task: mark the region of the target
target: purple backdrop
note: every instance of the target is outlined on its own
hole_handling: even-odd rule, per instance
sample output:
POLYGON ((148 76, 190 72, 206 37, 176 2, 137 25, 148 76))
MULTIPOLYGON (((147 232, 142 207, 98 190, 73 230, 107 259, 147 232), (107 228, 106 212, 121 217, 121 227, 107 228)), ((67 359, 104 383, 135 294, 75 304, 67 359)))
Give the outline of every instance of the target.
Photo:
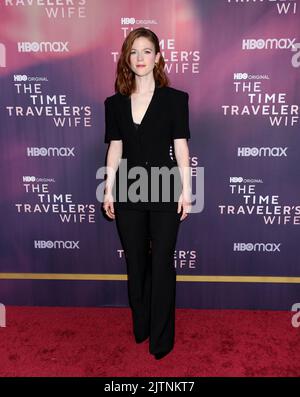
POLYGON ((278 1, 246 2, 220 0, 100 1, 96 0, 74 1, 73 7, 60 0, 56 6, 24 1, 22 6, 11 0, 0 3, 0 83, 1 217, 2 221, 0 279, 0 302, 5 304, 32 305, 127 306, 126 271, 124 256, 115 225, 103 217, 95 191, 101 181, 96 178, 97 169, 104 165, 107 147, 104 143, 104 99, 113 94, 116 63, 123 40, 130 30, 142 25, 151 29, 158 35, 172 86, 189 92, 191 139, 189 143, 192 168, 201 167, 204 171, 204 210, 192 214, 181 224, 174 260, 178 275, 177 304, 182 307, 212 308, 288 309, 300 298, 299 241, 300 210, 299 159, 300 138, 299 129, 300 1, 282 2, 278 1))

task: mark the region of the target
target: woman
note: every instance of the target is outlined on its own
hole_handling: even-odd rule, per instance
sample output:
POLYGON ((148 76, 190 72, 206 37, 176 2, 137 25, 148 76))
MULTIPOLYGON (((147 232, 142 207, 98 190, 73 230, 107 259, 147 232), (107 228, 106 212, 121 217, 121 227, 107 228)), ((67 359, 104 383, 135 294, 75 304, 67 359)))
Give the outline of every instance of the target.
POLYGON ((107 155, 107 177, 105 187, 103 208, 108 217, 116 220, 118 230, 124 250, 127 265, 129 302, 132 310, 133 328, 136 342, 141 343, 149 337, 149 351, 159 360, 170 352, 174 346, 175 322, 175 297, 176 275, 173 262, 174 252, 180 221, 186 218, 191 206, 190 200, 191 194, 189 162, 189 153, 187 141, 190 137, 188 103, 188 93, 170 87, 164 68, 164 60, 160 52, 159 41, 155 33, 145 28, 139 28, 130 32, 123 44, 117 67, 117 75, 115 85, 116 94, 105 99, 105 143, 110 143, 107 155), (163 182, 153 170, 169 171, 169 179, 164 173, 163 182), (140 172, 141 179, 135 180, 128 173, 136 170, 140 172), (151 245, 151 256, 148 254, 151 245))

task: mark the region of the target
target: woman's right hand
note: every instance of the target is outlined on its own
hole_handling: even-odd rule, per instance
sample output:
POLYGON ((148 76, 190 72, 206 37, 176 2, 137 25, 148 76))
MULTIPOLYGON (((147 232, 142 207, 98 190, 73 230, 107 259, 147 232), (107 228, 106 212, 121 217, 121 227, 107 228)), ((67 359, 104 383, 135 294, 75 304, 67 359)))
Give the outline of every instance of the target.
POLYGON ((107 193, 106 191, 104 195, 103 208, 107 216, 112 219, 115 219, 114 206, 114 199, 112 194, 109 190, 107 193))

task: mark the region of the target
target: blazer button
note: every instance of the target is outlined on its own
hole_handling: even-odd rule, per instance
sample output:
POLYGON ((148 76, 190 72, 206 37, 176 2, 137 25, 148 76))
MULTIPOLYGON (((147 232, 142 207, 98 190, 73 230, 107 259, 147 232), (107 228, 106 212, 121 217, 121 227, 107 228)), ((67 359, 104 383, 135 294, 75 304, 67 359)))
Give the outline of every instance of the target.
POLYGON ((148 165, 148 161, 147 162, 146 160, 145 165, 148 165))

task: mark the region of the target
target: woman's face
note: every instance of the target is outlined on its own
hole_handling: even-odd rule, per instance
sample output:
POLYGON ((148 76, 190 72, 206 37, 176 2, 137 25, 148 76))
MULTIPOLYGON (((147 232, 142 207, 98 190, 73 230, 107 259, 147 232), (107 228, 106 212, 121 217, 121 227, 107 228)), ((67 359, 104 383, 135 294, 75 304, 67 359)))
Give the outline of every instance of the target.
POLYGON ((154 45, 150 40, 144 37, 138 37, 133 43, 130 54, 130 65, 133 72, 139 76, 143 76, 148 74, 152 72, 156 61, 157 63, 159 59, 160 53, 155 54, 155 50, 154 45))

